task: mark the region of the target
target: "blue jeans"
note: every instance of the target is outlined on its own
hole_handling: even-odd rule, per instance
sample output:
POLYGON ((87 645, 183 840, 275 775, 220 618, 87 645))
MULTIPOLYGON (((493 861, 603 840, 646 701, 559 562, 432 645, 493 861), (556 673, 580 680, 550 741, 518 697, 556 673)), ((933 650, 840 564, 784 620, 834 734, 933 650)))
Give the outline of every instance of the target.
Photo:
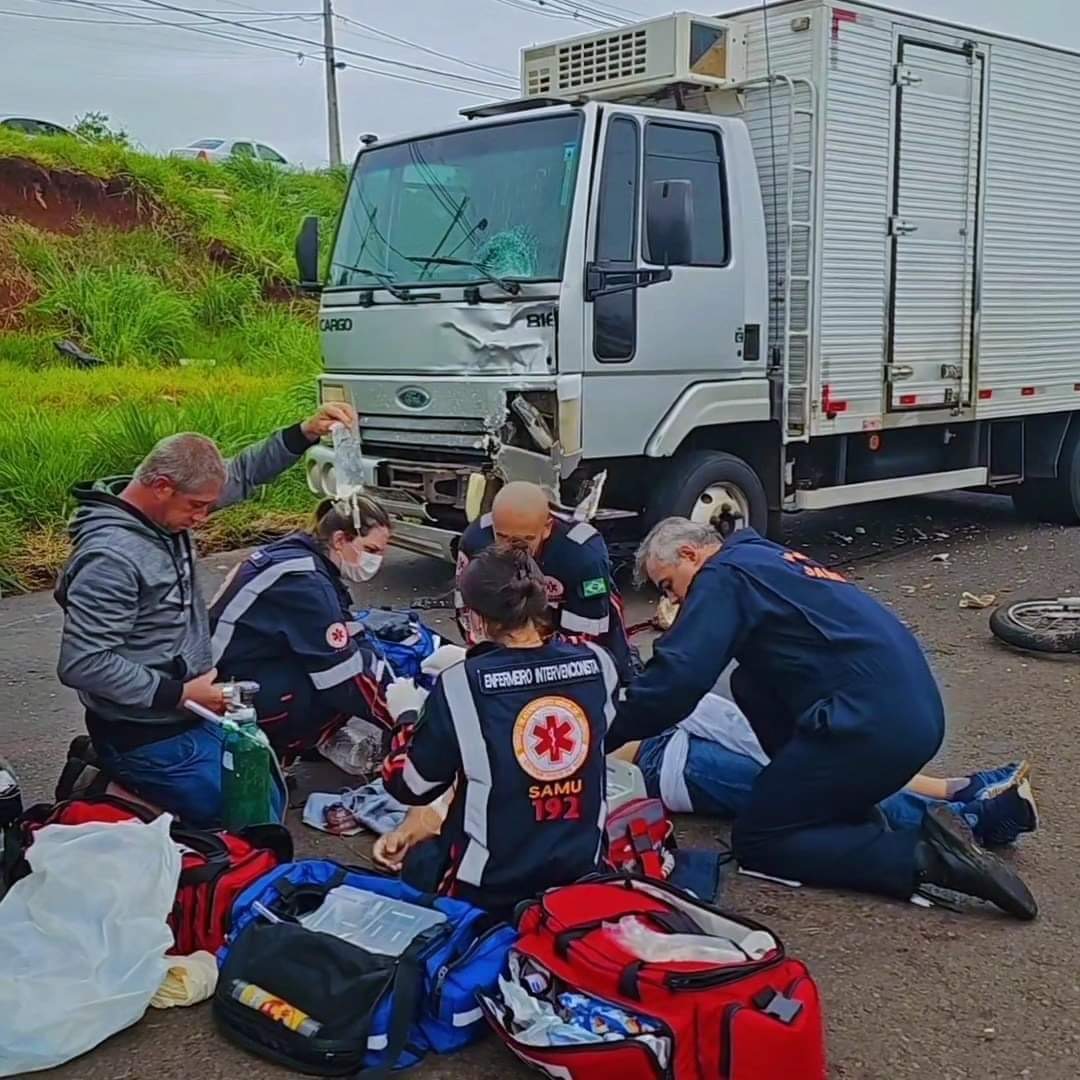
MULTIPOLYGON (((223 812, 223 767, 222 762, 224 731, 221 725, 207 721, 178 735, 122 753, 106 745, 99 746, 99 753, 107 773, 114 779, 148 801, 175 815, 185 824, 202 828, 221 827, 223 812)), ((282 821, 287 797, 275 775, 272 812, 274 821, 282 821)))
MULTIPOLYGON (((684 779, 695 812, 730 819, 736 818, 748 805, 751 788, 764 767, 753 759, 730 750, 721 744, 690 734, 684 779)), ((879 806, 890 828, 896 831, 911 831, 920 829, 927 808, 941 801, 902 790, 881 801, 879 806)), ((649 796, 660 798, 659 776, 665 747, 670 733, 643 740, 636 762, 642 773, 649 796)), ((966 818, 978 838, 979 832, 977 816, 966 812, 967 804, 947 803, 951 808, 966 818)))

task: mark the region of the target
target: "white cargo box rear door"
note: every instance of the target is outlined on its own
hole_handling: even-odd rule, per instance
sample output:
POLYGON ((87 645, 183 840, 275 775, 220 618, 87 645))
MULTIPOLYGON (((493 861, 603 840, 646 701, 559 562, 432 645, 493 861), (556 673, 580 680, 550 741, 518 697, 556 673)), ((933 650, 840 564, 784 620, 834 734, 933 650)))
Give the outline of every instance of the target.
POLYGON ((973 48, 957 49, 924 41, 903 32, 898 37, 895 74, 897 131, 892 214, 889 222, 892 248, 892 274, 886 368, 888 410, 950 408, 970 402, 974 328, 975 260, 981 136, 984 57, 973 48))

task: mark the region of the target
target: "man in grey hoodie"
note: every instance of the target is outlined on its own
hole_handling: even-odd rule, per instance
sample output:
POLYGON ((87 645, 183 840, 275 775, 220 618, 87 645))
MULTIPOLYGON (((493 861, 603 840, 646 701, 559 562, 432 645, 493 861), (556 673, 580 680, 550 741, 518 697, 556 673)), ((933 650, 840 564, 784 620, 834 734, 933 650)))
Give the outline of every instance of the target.
POLYGON ((327 404, 305 422, 278 432, 225 462, 213 440, 190 432, 169 437, 158 443, 131 477, 76 486, 73 493, 79 505, 71 526, 73 550, 54 593, 65 615, 58 668, 60 681, 79 692, 91 741, 108 774, 143 797, 196 826, 220 824, 222 781, 222 734, 219 725, 200 720, 182 706, 192 700, 220 714, 225 702, 212 665, 207 604, 199 589, 191 529, 203 523, 213 511, 244 500, 295 463, 337 422, 352 424, 356 417, 350 405, 327 404))

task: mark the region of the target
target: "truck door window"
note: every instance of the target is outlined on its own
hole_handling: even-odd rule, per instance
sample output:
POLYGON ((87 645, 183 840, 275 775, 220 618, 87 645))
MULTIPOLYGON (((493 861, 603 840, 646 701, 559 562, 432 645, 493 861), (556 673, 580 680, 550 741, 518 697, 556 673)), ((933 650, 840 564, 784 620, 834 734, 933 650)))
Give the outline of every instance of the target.
MULTIPOLYGON (((638 191, 638 125, 634 120, 616 117, 609 124, 605 143, 598 200, 595 253, 596 262, 625 265, 629 271, 636 267, 636 255, 638 191)), ((633 357, 636 347, 636 290, 597 296, 594 302, 594 350, 598 361, 625 362, 633 357)), ((620 278, 613 276, 608 280, 617 284, 620 278)))
MULTIPOLYGON (((646 126, 644 176, 646 191, 650 182, 658 180, 685 179, 691 181, 694 229, 693 256, 690 266, 725 266, 729 260, 727 218, 722 144, 719 132, 703 127, 651 123, 646 126)), ((648 250, 646 238, 645 261, 655 263, 648 250)))

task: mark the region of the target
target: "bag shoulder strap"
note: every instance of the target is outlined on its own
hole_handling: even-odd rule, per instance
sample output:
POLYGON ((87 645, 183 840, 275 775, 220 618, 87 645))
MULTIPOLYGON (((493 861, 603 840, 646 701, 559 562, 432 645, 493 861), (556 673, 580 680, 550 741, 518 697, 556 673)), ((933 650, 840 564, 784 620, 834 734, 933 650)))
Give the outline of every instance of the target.
POLYGON ((393 1003, 388 1031, 384 1063, 378 1066, 362 1070, 355 1075, 366 1080, 388 1080, 407 1044, 409 1032, 415 1019, 422 992, 424 969, 418 955, 425 942, 419 942, 412 945, 398 960, 392 992, 393 1003))
POLYGON ((328 880, 322 883, 314 882, 293 882, 284 874, 269 884, 269 888, 277 893, 278 901, 268 901, 276 913, 293 917, 302 899, 325 897, 331 890, 347 881, 347 869, 342 866, 337 866, 334 872, 328 880))

